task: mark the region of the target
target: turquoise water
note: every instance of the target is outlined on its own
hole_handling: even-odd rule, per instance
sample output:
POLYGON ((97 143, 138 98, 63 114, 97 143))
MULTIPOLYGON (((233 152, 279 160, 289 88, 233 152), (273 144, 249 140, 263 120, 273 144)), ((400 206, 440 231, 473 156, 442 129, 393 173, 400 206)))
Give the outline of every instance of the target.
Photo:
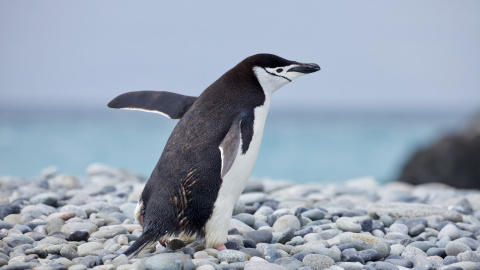
MULTIPOLYGON (((343 181, 360 176, 373 176, 382 182, 394 180, 404 160, 418 147, 427 144, 433 139, 458 127, 464 119, 460 116, 400 114, 386 115, 367 113, 344 113, 326 112, 290 113, 278 111, 271 111, 268 117, 261 150, 252 176, 269 177, 276 179, 288 179, 300 182, 320 181, 324 182, 343 181)), ((57 166, 62 173, 84 176, 86 167, 93 162, 99 162, 123 168, 145 176, 149 176, 176 122, 155 114, 133 111, 111 110, 106 109, 95 111, 0 111, 0 175, 12 175, 24 177, 38 177, 42 169, 49 166, 57 166)))

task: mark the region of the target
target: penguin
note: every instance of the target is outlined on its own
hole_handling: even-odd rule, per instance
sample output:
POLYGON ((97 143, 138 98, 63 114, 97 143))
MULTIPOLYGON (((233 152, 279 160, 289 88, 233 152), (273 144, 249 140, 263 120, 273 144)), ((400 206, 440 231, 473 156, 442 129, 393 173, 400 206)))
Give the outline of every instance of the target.
POLYGON ((252 171, 258 155, 272 94, 277 90, 299 76, 321 70, 317 64, 306 64, 288 60, 272 54, 256 54, 245 59, 228 71, 202 92, 200 96, 195 97, 162 91, 138 91, 125 93, 115 98, 108 104, 109 108, 140 110, 158 113, 172 119, 179 119, 165 146, 161 156, 144 188, 135 210, 135 216, 143 228, 143 234, 123 254, 134 256, 157 241, 165 245, 171 238, 196 239, 204 240, 206 247, 224 251, 233 207, 241 194, 252 171))

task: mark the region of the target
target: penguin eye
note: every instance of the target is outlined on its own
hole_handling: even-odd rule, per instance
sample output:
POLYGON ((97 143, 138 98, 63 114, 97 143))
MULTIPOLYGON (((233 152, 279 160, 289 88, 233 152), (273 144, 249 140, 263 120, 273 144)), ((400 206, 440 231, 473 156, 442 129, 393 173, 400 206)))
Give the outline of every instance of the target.
POLYGON ((284 70, 280 68, 279 68, 275 71, 277 71, 277 73, 280 73, 284 70))

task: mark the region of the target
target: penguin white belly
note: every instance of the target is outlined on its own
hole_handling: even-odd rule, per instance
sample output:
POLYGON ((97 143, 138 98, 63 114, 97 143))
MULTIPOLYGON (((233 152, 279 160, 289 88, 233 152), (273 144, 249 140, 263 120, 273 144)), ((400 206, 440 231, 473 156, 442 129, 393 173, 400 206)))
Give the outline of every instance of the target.
POLYGON ((217 199, 215 203, 212 215, 206 224, 205 229, 206 236, 205 237, 207 247, 215 247, 225 243, 233 208, 239 197, 242 193, 254 167, 259 151, 262 139, 264 127, 270 104, 270 97, 267 95, 263 106, 255 108, 254 113, 254 117, 253 136, 246 154, 242 154, 242 145, 240 143, 236 158, 228 172, 224 175, 222 184, 218 193, 217 199))

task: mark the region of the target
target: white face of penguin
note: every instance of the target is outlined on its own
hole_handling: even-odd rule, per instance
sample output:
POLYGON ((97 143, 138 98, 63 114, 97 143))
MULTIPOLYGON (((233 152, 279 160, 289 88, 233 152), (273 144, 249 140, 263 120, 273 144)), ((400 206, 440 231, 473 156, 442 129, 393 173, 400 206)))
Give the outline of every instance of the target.
POLYGON ((278 67, 266 67, 254 66, 253 70, 257 78, 265 93, 270 95, 283 86, 299 76, 304 75, 311 72, 302 72, 305 65, 293 64, 288 66, 278 67))

